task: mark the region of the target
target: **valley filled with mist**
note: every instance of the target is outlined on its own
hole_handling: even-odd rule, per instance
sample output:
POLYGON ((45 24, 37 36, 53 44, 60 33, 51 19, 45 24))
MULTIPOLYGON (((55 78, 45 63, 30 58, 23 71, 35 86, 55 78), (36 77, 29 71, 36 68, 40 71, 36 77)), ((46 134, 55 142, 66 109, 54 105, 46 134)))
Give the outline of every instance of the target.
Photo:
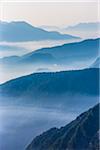
MULTIPOLYGON (((59 128, 69 123, 73 120, 80 114, 97 104, 99 101, 99 67, 100 63, 99 48, 100 38, 98 34, 98 28, 99 22, 95 23, 88 23, 79 24, 75 26, 71 26, 62 29, 57 27, 49 26, 44 26, 36 27, 24 21, 20 21, 4 22, 0 21, 0 30, 2 34, 0 37, 0 123, 0 149, 5 150, 24 150, 29 147, 30 150, 30 146, 28 145, 32 144, 33 148, 32 150, 46 150, 40 148, 38 149, 34 149, 34 144, 35 143, 33 139, 47 130, 53 127, 59 128)), ((41 147, 41 141, 39 146, 41 147)), ((45 147, 45 143, 43 146, 45 147)))

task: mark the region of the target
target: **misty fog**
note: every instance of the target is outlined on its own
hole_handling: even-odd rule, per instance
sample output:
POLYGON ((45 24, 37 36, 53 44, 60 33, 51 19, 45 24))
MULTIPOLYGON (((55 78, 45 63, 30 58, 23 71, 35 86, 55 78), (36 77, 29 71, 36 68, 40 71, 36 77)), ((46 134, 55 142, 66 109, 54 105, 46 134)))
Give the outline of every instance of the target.
POLYGON ((35 136, 52 127, 58 127, 62 126, 66 124, 76 117, 76 114, 63 112, 64 111, 54 110, 45 108, 41 108, 23 107, 12 107, 8 106, 10 107, 0 107, 0 123, 1 121, 0 128, 0 138, 1 136, 0 143, 0 149, 5 150, 5 149, 10 150, 24 150, 27 145, 35 136))
POLYGON ((4 65, 0 64, 0 83, 3 83, 9 80, 14 79, 18 77, 24 76, 27 75, 34 73, 45 72, 56 72, 63 71, 74 70, 78 70, 87 68, 91 68, 90 67, 94 61, 94 59, 88 59, 90 60, 82 61, 74 61, 70 63, 71 60, 69 60, 69 62, 59 65, 61 64, 48 64, 50 63, 42 64, 41 63, 35 64, 34 63, 28 64, 26 63, 21 65, 21 64, 14 65, 12 64, 4 65))
MULTIPOLYGON (((10 150, 24 150, 28 143, 29 144, 31 142, 34 137, 53 127, 60 127, 65 125, 77 117, 78 115, 91 107, 99 101, 98 97, 80 96, 82 95, 78 96, 69 97, 68 101, 66 101, 66 105, 64 102, 63 104, 63 98, 62 98, 60 103, 56 101, 58 100, 55 97, 55 101, 56 105, 54 103, 53 107, 52 104, 48 103, 48 105, 43 104, 43 101, 41 107, 37 105, 31 103, 30 105, 26 104, 23 102, 19 102, 19 104, 11 105, 9 99, 9 104, 1 105, 0 108, 0 123, 1 121, 0 128, 0 149, 5 150, 5 149, 10 150), (83 102, 84 100, 84 104, 83 102)), ((17 98, 16 101, 18 100, 17 98)))
POLYGON ((9 42, 0 42, 0 46, 6 46, 5 50, 1 48, 0 49, 0 56, 2 57, 6 57, 15 55, 20 56, 25 54, 36 50, 42 48, 48 47, 52 47, 62 45, 68 43, 76 42, 77 41, 81 41, 78 39, 74 39, 76 40, 47 40, 41 41, 21 42, 11 42, 13 43, 9 42), (8 50, 7 45, 8 47, 11 46, 11 49, 9 49, 8 50), (16 49, 17 47, 17 51, 16 49))

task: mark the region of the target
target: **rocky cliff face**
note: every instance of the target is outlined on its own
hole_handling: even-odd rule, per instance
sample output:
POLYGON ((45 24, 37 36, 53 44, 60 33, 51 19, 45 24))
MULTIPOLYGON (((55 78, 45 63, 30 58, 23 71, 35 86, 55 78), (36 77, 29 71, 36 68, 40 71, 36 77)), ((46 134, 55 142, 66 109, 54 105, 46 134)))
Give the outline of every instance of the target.
POLYGON ((61 129, 53 128, 36 137, 26 149, 27 150, 99 150, 99 104, 97 105, 85 112, 79 116, 73 121, 67 125, 63 127, 59 128, 61 129))

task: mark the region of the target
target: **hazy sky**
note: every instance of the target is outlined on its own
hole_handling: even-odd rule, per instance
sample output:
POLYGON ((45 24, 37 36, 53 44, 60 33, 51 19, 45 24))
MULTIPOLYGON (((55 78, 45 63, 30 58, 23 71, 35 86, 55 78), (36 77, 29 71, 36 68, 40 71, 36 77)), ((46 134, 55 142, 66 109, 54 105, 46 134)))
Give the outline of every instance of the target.
POLYGON ((83 2, 80 0, 82 2, 54 2, 46 2, 42 3, 28 2, 9 2, 2 3, 1 8, 1 20, 8 21, 26 21, 30 23, 35 26, 45 25, 49 25, 64 26, 75 24, 82 22, 94 22, 98 21, 98 4, 97 2, 93 2, 93 0, 90 1, 92 2, 86 2, 83 0, 84 2, 83 2))

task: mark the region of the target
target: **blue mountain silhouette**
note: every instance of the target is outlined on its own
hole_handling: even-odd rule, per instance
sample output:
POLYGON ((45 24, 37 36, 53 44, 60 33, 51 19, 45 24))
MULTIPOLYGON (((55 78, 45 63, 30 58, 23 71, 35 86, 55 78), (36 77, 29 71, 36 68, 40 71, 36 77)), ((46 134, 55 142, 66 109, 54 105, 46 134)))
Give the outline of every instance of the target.
POLYGON ((17 22, 9 22, 11 23, 5 22, 0 22, 0 31, 1 35, 0 37, 0 41, 12 42, 16 42, 31 41, 47 40, 58 40, 77 39, 80 37, 77 37, 65 34, 61 34, 57 32, 49 32, 39 28, 35 27, 34 27, 28 23, 23 21, 19 21, 17 22))

